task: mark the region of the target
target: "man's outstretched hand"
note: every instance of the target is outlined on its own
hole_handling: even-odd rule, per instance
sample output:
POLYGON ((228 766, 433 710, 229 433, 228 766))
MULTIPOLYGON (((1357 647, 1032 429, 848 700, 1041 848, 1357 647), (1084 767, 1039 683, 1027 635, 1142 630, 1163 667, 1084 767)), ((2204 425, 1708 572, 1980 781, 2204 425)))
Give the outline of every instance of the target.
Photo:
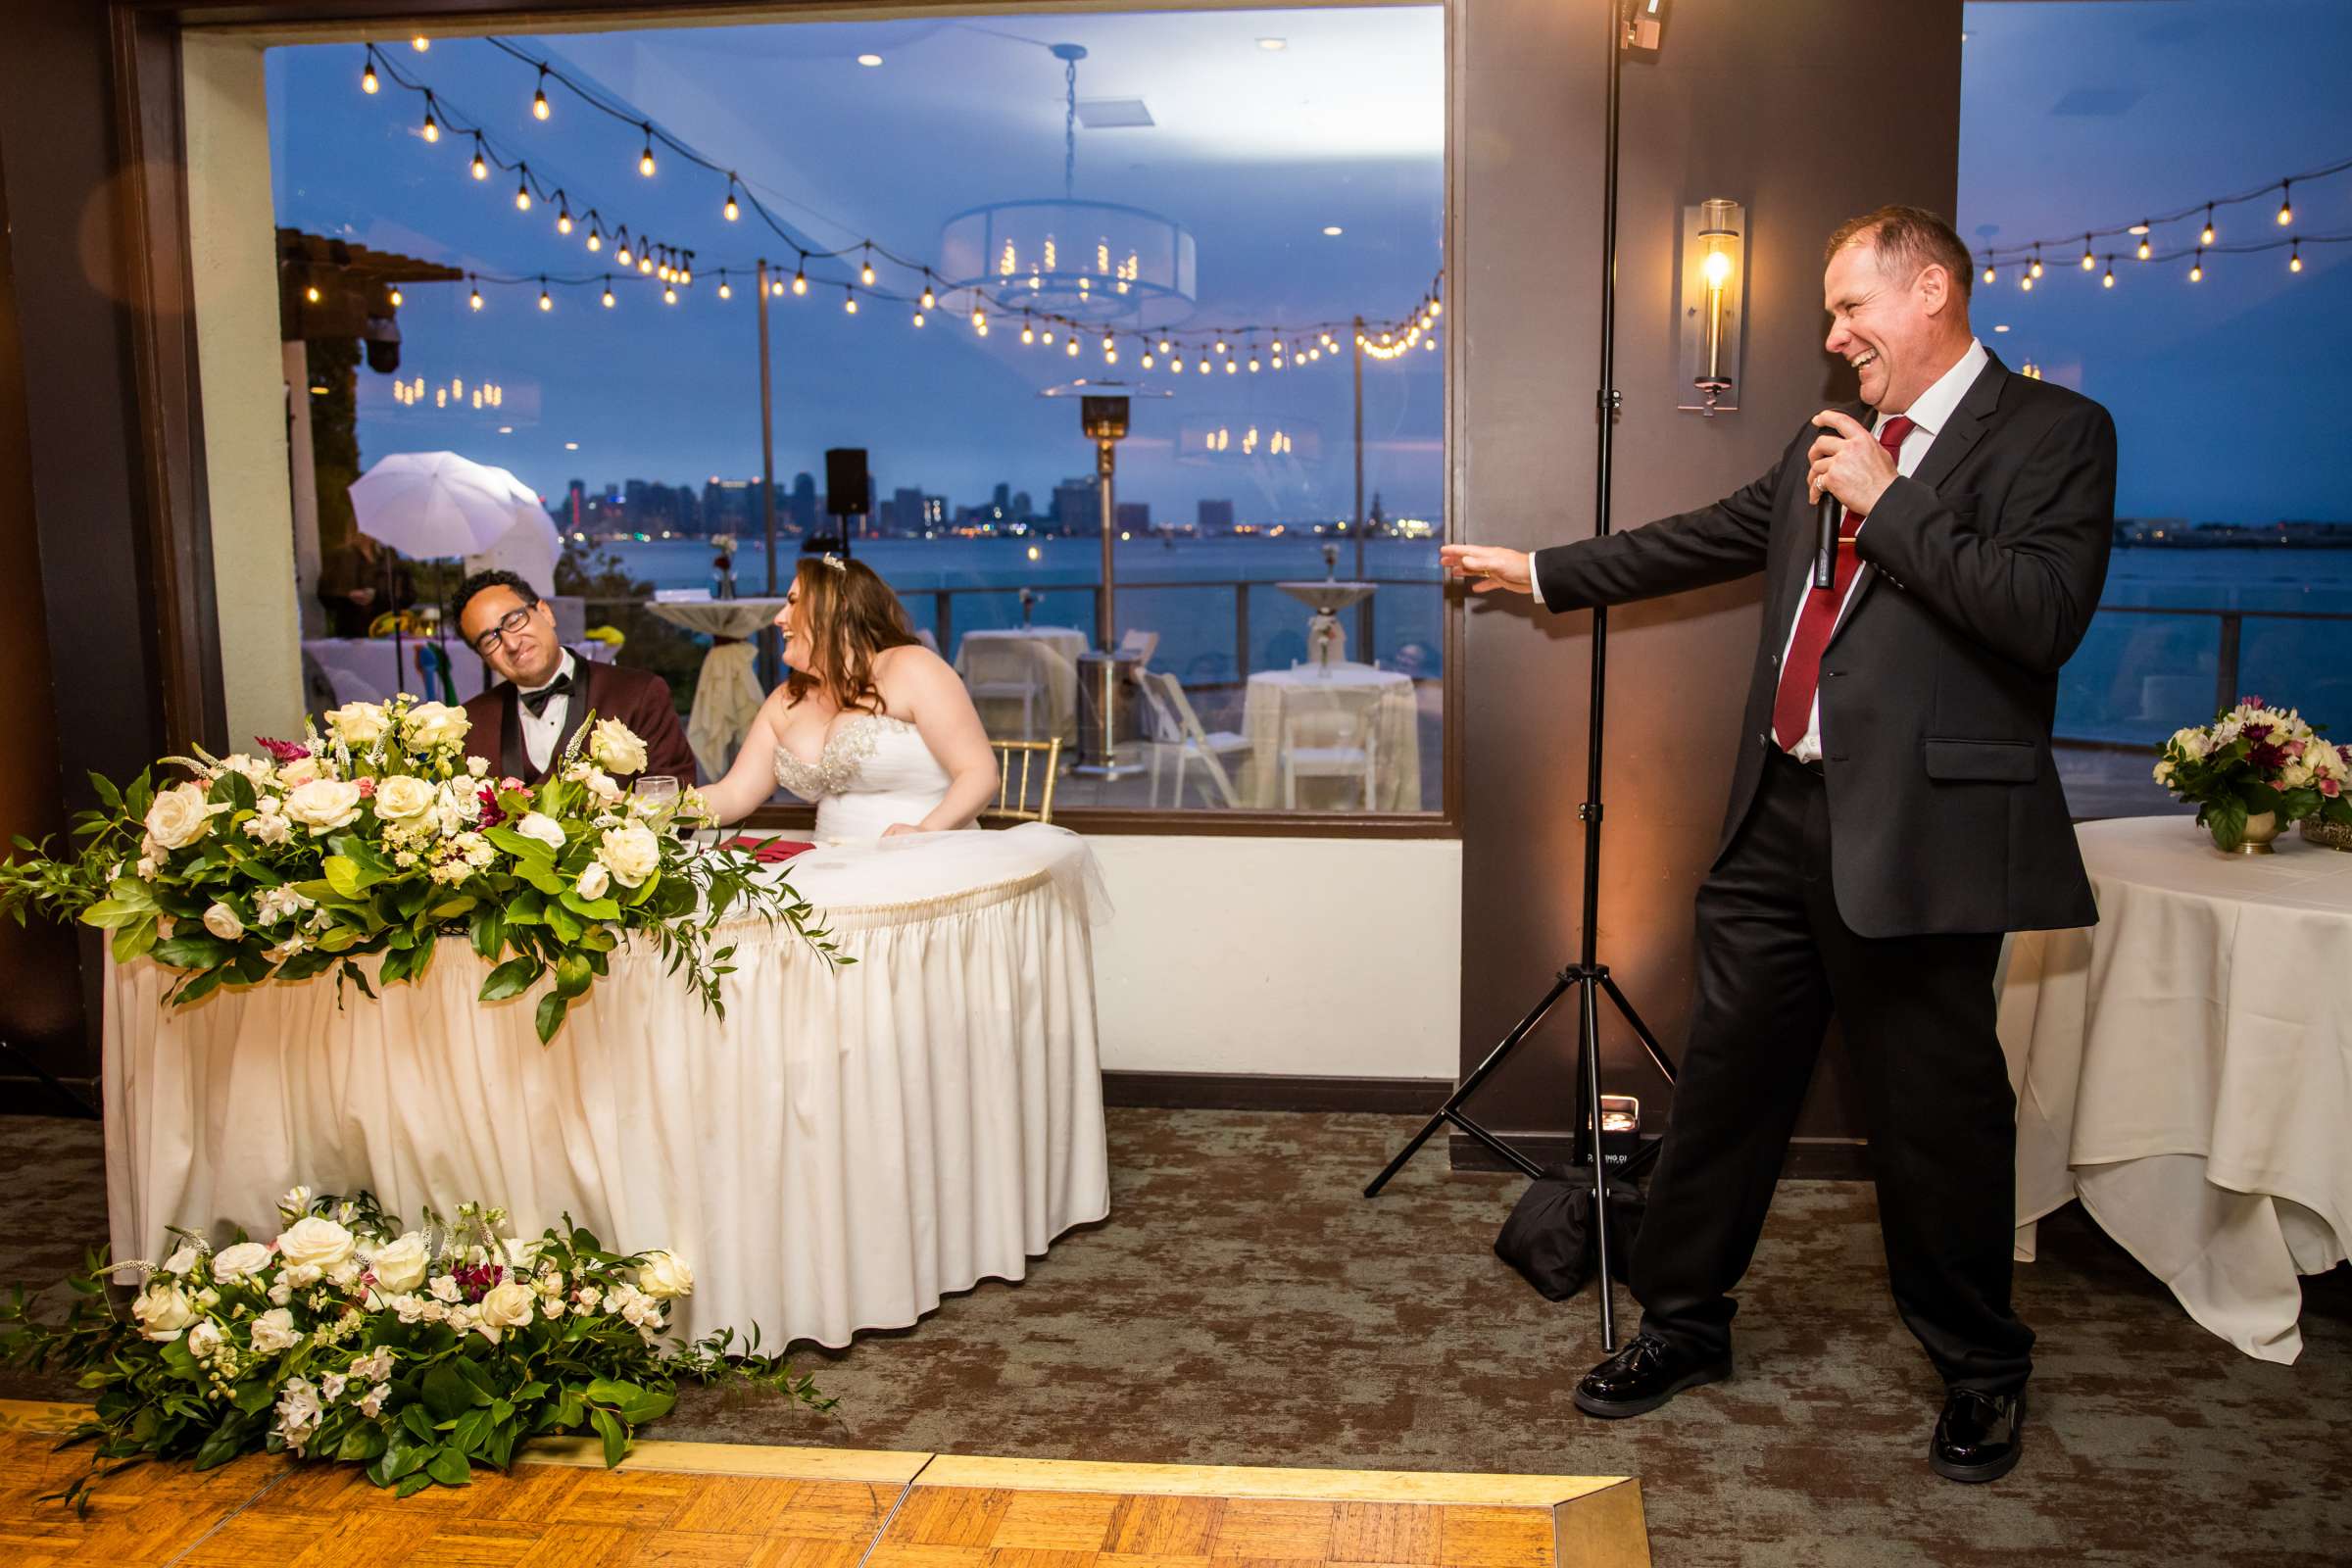
POLYGON ((1487 593, 1499 590, 1527 594, 1532 593, 1532 559, 1529 553, 1497 547, 1450 544, 1441 547, 1441 562, 1447 574, 1469 581, 1474 592, 1487 593))

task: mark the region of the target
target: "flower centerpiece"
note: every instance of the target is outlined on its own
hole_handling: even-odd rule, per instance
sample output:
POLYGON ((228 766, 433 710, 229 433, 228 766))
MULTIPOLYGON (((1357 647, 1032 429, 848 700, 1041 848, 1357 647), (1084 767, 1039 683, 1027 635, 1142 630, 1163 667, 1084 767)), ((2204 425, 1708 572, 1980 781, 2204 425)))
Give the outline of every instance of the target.
POLYGON ((589 717, 543 785, 491 776, 485 761, 463 753, 468 723, 463 710, 402 694, 388 704, 347 703, 295 742, 259 741, 263 754, 165 759, 184 776, 159 787, 147 771, 125 788, 91 774, 101 807, 75 817, 76 855, 52 859, 24 838, 0 868, 0 910, 23 922, 28 909, 109 930, 117 962, 147 956, 183 972, 169 1000, 191 1004, 220 986, 308 979, 329 969, 373 997, 361 956, 382 954, 375 979, 389 984, 423 976, 443 939, 462 939, 493 965, 478 995, 487 1003, 517 996, 553 976, 535 1010, 539 1039, 550 1040, 627 936, 650 939, 716 1014, 734 948, 715 944, 720 921, 749 914, 786 923, 830 959, 846 962, 786 881, 740 855, 698 852, 666 831, 671 819, 708 819, 699 791, 658 803, 627 792, 613 777, 645 767, 645 743, 617 719, 589 717))
POLYGON ((2153 777, 2177 799, 2197 804, 2196 821, 2209 831, 2217 848, 2225 852, 2270 853, 2271 842, 2285 823, 2315 817, 2331 824, 2352 824, 2352 748, 2328 744, 2295 710, 2270 707, 2258 696, 2247 696, 2208 726, 2180 728, 2163 745, 2153 777))
POLYGON ((776 1390, 821 1410, 832 1405, 782 1360, 722 1331, 691 1344, 662 1338, 670 1305, 694 1288, 690 1265, 666 1250, 617 1255, 568 1220, 527 1243, 502 1230, 504 1211, 468 1203, 448 1223, 427 1210, 423 1229, 406 1230, 366 1193, 344 1200, 296 1188, 280 1200, 275 1238, 213 1248, 202 1238, 176 1230, 162 1261, 92 1262, 70 1282, 77 1298, 62 1326, 33 1320, 21 1290, 0 1313, 0 1348, 17 1364, 74 1372, 94 1397, 95 1414, 68 1440, 96 1444, 91 1469, 62 1494, 80 1505, 109 1459, 189 1458, 200 1471, 255 1450, 365 1464, 369 1480, 405 1497, 431 1485, 466 1486, 475 1466, 504 1469, 526 1438, 593 1431, 609 1465, 620 1462, 637 1428, 671 1409, 678 1381, 735 1381, 776 1390), (108 1307, 106 1282, 135 1269, 142 1281, 124 1315, 108 1307))

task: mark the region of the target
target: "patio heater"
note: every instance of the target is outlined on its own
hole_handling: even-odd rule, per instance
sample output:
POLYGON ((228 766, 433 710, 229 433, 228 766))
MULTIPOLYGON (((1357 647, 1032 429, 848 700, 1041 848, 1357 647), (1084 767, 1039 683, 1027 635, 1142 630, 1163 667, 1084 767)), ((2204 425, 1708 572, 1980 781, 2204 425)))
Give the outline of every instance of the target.
POLYGON ((1116 443, 1129 434, 1129 399, 1124 395, 1086 395, 1081 398, 1082 432, 1096 444, 1102 559, 1096 610, 1096 649, 1079 658, 1079 757, 1074 773, 1110 780, 1143 771, 1139 761, 1120 762, 1117 747, 1138 737, 1133 687, 1141 662, 1137 655, 1119 653, 1115 646, 1115 523, 1114 483, 1116 443))

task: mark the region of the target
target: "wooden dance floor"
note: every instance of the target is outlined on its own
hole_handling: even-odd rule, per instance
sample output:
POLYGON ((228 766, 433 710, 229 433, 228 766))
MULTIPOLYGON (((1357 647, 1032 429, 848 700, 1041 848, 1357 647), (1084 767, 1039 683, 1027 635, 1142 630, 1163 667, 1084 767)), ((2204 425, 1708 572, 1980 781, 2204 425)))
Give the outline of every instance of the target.
POLYGON ((85 1518, 38 1496, 63 1487, 87 1464, 87 1448, 49 1451, 81 1413, 73 1406, 0 1402, 0 1561, 24 1566, 77 1563, 361 1568, 415 1562, 445 1568, 526 1568, 599 1564, 745 1565, 749 1568, 1633 1568, 1649 1563, 1638 1483, 1628 1478, 1494 1476, 1102 1464, 645 1441, 619 1470, 606 1471, 596 1446, 568 1441, 532 1446, 508 1476, 480 1472, 472 1486, 397 1500, 344 1465, 305 1465, 255 1455, 199 1475, 182 1463, 138 1465, 102 1485, 85 1518))

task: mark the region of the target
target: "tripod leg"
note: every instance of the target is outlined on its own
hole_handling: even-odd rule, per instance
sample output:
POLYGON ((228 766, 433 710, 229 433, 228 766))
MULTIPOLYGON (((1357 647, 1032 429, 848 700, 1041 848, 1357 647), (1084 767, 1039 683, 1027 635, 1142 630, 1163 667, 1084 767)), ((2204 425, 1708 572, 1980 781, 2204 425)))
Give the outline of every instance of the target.
POLYGON ((1575 980, 1571 974, 1564 972, 1544 999, 1502 1039, 1483 1061, 1469 1074, 1417 1134, 1365 1189, 1364 1197, 1373 1199, 1385 1187, 1433 1134, 1467 1101, 1508 1054, 1544 1018, 1575 980))
POLYGON ((1606 1170, 1600 1143, 1601 1109, 1596 996, 1594 986, 1588 984, 1582 988, 1581 1033, 1584 1080, 1582 1085, 1585 1116, 1589 1119, 1593 1186, 1593 1231, 1598 1279, 1602 1347, 1604 1354, 1614 1353, 1613 1285, 1609 1251, 1611 1232, 1606 1190, 1606 1170))
POLYGON ((1604 972, 1599 979, 1615 1005, 1636 1033, 1654 1066, 1670 1085, 1676 1081, 1675 1065, 1655 1037, 1610 975, 1604 972))

